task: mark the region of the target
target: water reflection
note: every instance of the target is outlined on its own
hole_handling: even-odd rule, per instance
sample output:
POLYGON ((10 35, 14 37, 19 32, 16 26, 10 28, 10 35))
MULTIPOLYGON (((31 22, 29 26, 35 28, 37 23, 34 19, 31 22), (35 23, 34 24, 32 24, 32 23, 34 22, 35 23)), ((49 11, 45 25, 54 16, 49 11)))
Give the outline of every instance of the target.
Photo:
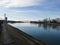
POLYGON ((51 25, 43 24, 39 24, 27 23, 19 23, 15 24, 10 24, 19 29, 20 29, 26 33, 34 37, 39 40, 41 40, 45 42, 49 45, 60 45, 60 26, 56 25, 51 25))
POLYGON ((49 29, 53 29, 60 30, 60 26, 58 25, 54 25, 42 24, 38 24, 38 27, 43 27, 45 30, 49 29))

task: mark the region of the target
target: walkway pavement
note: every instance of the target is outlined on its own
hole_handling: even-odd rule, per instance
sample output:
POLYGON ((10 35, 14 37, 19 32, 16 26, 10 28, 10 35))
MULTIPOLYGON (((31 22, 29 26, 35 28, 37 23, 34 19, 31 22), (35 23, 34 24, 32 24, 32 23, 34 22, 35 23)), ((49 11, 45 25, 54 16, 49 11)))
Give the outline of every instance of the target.
MULTIPOLYGON (((15 29, 11 29, 13 28, 7 26, 8 29, 7 30, 4 24, 2 25, 0 25, 0 45, 46 45, 44 44, 40 44, 33 42, 35 41, 30 40, 23 35, 21 34, 20 34, 19 30, 18 33, 15 29), (15 31, 14 32, 14 30, 15 30, 15 31), (13 36, 13 34, 14 34, 14 35, 13 36)), ((36 42, 38 42, 37 40, 36 42)))

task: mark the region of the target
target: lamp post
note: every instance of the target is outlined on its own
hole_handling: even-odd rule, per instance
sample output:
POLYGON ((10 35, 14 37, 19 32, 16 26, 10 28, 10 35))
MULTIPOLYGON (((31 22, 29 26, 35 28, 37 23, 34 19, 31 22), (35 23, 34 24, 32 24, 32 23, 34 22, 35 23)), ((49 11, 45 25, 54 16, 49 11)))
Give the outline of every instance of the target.
POLYGON ((7 23, 7 19, 6 14, 5 12, 4 15, 5 21, 4 19, 5 23, 7 23))

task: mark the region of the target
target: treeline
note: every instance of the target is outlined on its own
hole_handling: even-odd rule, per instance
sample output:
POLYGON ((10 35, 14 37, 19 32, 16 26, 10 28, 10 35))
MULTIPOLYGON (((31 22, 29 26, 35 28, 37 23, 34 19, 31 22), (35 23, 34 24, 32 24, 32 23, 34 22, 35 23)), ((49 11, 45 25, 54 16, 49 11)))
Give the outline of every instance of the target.
POLYGON ((9 23, 25 23, 22 21, 6 21, 9 23))
POLYGON ((45 19, 41 21, 40 20, 38 21, 30 21, 30 23, 40 23, 51 24, 60 24, 60 18, 52 19, 48 18, 50 19, 45 19))

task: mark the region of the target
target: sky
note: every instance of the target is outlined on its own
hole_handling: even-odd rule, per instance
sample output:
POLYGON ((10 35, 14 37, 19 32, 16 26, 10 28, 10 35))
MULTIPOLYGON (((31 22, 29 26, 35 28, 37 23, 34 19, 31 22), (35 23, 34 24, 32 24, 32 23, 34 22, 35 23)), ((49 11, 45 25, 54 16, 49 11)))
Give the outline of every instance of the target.
POLYGON ((6 13, 6 15, 8 18, 8 20, 42 20, 46 18, 48 19, 50 17, 52 19, 56 18, 60 18, 60 0, 0 0, 0 19, 3 19, 4 17, 4 13, 6 13))

